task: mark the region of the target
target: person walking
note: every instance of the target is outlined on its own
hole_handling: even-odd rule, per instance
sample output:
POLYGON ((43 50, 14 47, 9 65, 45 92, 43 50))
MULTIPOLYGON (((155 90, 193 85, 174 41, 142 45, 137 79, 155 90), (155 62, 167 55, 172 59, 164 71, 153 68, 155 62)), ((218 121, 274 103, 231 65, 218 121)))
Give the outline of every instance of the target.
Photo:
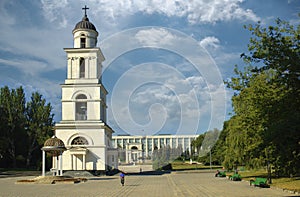
POLYGON ((125 174, 122 170, 121 172, 120 174, 120 178, 122 186, 124 186, 125 180, 125 174))

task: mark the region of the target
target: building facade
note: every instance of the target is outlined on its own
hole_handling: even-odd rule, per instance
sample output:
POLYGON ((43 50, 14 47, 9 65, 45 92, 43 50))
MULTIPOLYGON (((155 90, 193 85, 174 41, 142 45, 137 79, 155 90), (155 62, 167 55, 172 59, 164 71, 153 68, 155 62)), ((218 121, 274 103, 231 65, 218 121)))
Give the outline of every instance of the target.
POLYGON ((125 158, 122 159, 127 163, 140 162, 145 159, 151 158, 152 154, 155 149, 160 149, 166 147, 168 147, 172 149, 176 148, 180 148, 182 152, 187 152, 192 153, 193 151, 191 145, 192 141, 198 137, 198 135, 164 135, 142 136, 138 136, 123 135, 119 136, 112 136, 112 144, 114 148, 118 148, 120 152, 125 154, 125 158))
MULTIPOLYGON (((101 49, 97 47, 97 41, 98 33, 95 26, 90 22, 87 16, 85 6, 85 14, 81 21, 77 23, 72 32, 74 44, 73 48, 64 48, 67 55, 67 75, 64 84, 61 85, 62 91, 62 120, 55 125, 55 135, 64 142, 66 149, 62 155, 63 163, 62 170, 85 170, 106 171, 112 168, 118 168, 118 152, 113 147, 111 143, 113 131, 106 123, 106 98, 107 92, 101 81, 102 69, 102 63, 104 59, 101 49)), ((56 168, 54 161, 52 167, 56 168)))

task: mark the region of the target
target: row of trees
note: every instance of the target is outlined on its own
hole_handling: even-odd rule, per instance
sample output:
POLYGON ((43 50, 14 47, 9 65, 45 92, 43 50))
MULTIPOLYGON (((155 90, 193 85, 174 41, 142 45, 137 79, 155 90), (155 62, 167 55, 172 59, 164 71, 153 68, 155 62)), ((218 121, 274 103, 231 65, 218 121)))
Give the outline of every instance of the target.
MULTIPOLYGON (((192 154, 193 158, 197 158, 198 157, 204 159, 205 159, 205 157, 212 149, 217 141, 220 134, 220 131, 217 129, 213 129, 215 130, 205 132, 204 134, 200 134, 196 139, 192 141, 191 145, 193 152, 192 154)), ((202 163, 204 161, 203 159, 202 163)))
POLYGON ((170 170, 171 168, 170 162, 171 162, 177 159, 181 159, 182 156, 184 159, 189 156, 189 155, 188 151, 183 151, 182 145, 180 144, 176 147, 178 148, 171 148, 170 145, 164 146, 159 149, 156 146, 154 149, 152 153, 152 163, 153 169, 166 169, 170 170))
POLYGON ((21 167, 30 167, 39 168, 41 164, 41 153, 40 149, 45 141, 47 139, 53 135, 52 129, 54 125, 52 110, 50 103, 46 103, 46 100, 42 98, 42 95, 37 92, 32 93, 30 101, 26 102, 26 99, 24 91, 22 87, 15 89, 10 89, 6 86, 0 89, 0 167, 12 168, 21 167))
POLYGON ((300 104, 300 38, 300 25, 295 27, 284 21, 278 19, 275 26, 270 26, 266 29, 259 23, 254 26, 250 25, 245 27, 252 33, 252 37, 248 46, 249 53, 240 55, 246 65, 244 71, 240 71, 236 65, 235 71, 236 75, 226 82, 227 86, 235 92, 232 101, 234 113, 230 119, 224 123, 223 129, 216 144, 213 148, 212 153, 213 161, 221 164, 228 169, 241 165, 251 168, 258 168, 264 166, 271 165, 276 175, 281 176, 292 176, 300 173, 300 118, 299 114, 300 104))

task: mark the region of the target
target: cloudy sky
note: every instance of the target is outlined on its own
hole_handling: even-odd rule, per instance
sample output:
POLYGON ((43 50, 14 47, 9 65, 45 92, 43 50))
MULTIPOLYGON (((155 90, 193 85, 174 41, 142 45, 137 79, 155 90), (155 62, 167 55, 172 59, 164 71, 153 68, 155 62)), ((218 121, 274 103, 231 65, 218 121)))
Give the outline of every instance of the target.
POLYGON ((298 14, 300 6, 299 0, 151 0, 89 0, 46 0, 37 1, 0 0, 0 87, 7 86, 14 89, 22 85, 28 98, 33 91, 38 91, 52 104, 56 122, 61 121, 61 87, 66 77, 66 55, 62 48, 73 48, 72 31, 77 22, 81 20, 84 14, 81 8, 86 5, 90 8, 87 12, 89 19, 96 27, 99 33, 98 44, 106 59, 103 65, 103 83, 109 92, 107 100, 108 108, 108 124, 115 130, 117 134, 124 133, 145 135, 158 133, 185 134, 197 134, 216 128, 221 129, 224 121, 230 117, 232 92, 224 86, 223 81, 233 76, 233 69, 235 64, 244 66, 240 59, 240 54, 247 51, 247 45, 251 35, 243 26, 249 24, 254 24, 260 20, 264 26, 274 25, 274 20, 278 17, 293 24, 299 24, 298 14))

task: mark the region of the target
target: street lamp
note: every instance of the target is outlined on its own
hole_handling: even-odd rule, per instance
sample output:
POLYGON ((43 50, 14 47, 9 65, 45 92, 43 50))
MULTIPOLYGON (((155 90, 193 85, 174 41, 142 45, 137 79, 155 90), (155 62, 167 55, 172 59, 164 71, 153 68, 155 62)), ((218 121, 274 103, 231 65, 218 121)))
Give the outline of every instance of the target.
POLYGON ((211 149, 209 145, 209 160, 210 170, 211 168, 211 149))
POLYGON ((212 165, 211 152, 211 146, 207 147, 209 148, 210 156, 210 168, 212 171, 212 165))

